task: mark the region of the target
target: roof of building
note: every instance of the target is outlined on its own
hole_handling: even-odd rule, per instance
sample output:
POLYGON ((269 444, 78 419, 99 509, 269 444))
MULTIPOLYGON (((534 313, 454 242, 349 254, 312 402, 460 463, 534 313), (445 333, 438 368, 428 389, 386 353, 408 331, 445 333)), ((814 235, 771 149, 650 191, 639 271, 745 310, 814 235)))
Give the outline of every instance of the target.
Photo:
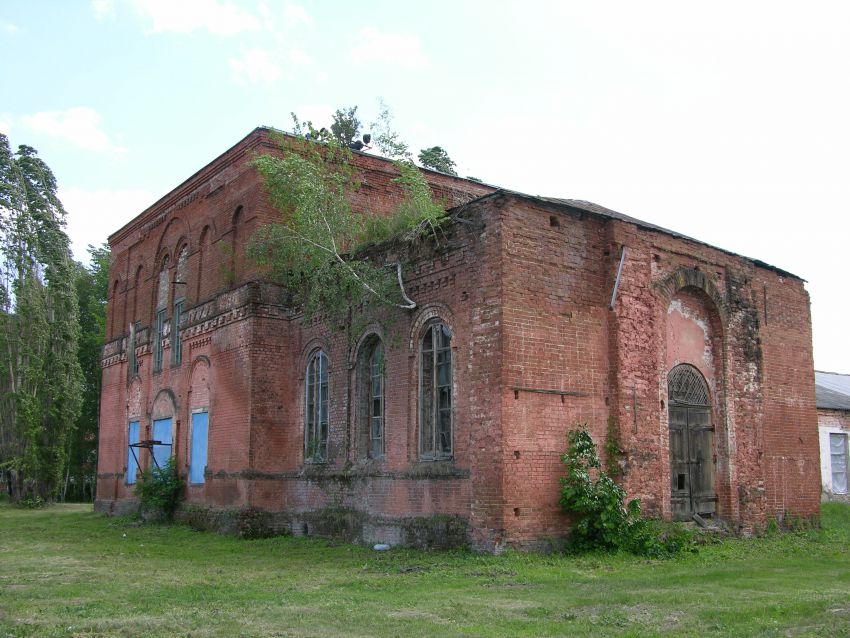
POLYGON ((815 376, 816 398, 816 407, 820 409, 845 410, 850 410, 850 374, 844 374, 816 371, 815 376))
POLYGON ((713 245, 706 242, 660 226, 630 216, 589 201, 583 200, 530 195, 516 191, 502 188, 492 194, 481 196, 477 201, 505 194, 542 204, 556 207, 583 211, 599 217, 627 222, 647 230, 658 232, 715 249, 730 255, 748 260, 756 266, 775 272, 781 276, 805 281, 802 277, 757 259, 751 258, 713 245))
MULTIPOLYGON (((557 198, 553 197, 535 196, 499 187, 482 181, 472 180, 458 176, 448 176, 460 181, 474 182, 479 185, 493 188, 495 192, 480 197, 472 201, 480 201, 506 194, 545 205, 583 211, 602 218, 617 220, 633 224, 644 229, 661 233, 713 248, 727 254, 746 259, 758 267, 773 271, 782 276, 803 280, 799 276, 759 260, 747 257, 657 225, 624 214, 586 200, 557 198)), ((292 134, 267 126, 259 126, 234 145, 161 198, 132 220, 110 235, 110 241, 139 224, 155 210, 162 207, 168 200, 175 199, 196 177, 212 168, 215 164, 222 161, 229 155, 244 147, 249 140, 277 134, 291 137, 292 134)), ((360 151, 352 151, 356 154, 387 161, 384 157, 360 151)), ((423 168, 427 172, 437 173, 423 168)))

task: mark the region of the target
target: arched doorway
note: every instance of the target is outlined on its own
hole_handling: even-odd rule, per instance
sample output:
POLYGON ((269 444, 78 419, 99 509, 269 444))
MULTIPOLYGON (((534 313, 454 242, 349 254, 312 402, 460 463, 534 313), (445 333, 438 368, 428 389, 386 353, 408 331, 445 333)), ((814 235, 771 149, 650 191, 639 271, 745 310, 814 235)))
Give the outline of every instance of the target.
POLYGON ((668 399, 671 477, 671 507, 673 520, 690 520, 695 513, 708 518, 715 514, 717 498, 715 490, 714 445, 709 392, 704 378, 694 366, 683 364, 673 367, 668 376, 668 399))

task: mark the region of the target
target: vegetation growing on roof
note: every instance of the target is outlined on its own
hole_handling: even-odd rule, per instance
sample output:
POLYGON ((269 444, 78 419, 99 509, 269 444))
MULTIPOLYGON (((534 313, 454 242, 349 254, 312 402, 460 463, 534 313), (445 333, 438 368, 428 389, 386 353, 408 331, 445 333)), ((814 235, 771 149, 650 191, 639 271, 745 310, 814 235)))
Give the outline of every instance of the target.
POLYGON ((350 196, 359 189, 350 150, 336 135, 325 130, 316 131, 311 122, 302 122, 293 114, 295 139, 286 138, 284 157, 261 155, 253 162, 263 177, 271 202, 282 213, 279 220, 260 229, 252 240, 249 252, 277 280, 286 286, 308 317, 320 312, 329 319, 340 319, 352 308, 375 305, 408 309, 415 307, 415 302, 407 297, 403 288, 403 263, 385 263, 365 248, 390 238, 409 242, 434 233, 447 219, 444 208, 434 201, 430 188, 411 158, 408 147, 392 129, 390 112, 385 107, 375 125, 374 143, 393 163, 399 174, 395 180, 405 194, 395 213, 389 217, 353 213, 350 196))
POLYGON ((456 164, 449 156, 447 152, 440 146, 434 146, 429 148, 420 150, 418 158, 423 167, 451 175, 457 176, 455 168, 456 164))

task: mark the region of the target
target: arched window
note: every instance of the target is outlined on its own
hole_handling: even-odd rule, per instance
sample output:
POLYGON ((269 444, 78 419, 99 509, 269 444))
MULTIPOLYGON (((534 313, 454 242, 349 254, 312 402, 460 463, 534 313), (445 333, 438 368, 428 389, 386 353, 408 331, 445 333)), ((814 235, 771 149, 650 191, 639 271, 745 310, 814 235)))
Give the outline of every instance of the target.
POLYGON ((384 453, 384 381, 385 373, 383 343, 377 335, 372 335, 359 350, 357 371, 359 381, 358 394, 358 447, 361 458, 381 458, 384 453))
POLYGON ((311 355, 308 362, 305 389, 305 459, 316 462, 325 460, 327 453, 328 429, 328 358, 322 350, 318 350, 311 355))
POLYGON ((172 325, 171 356, 171 363, 172 367, 181 365, 182 361, 182 342, 180 336, 180 322, 185 304, 185 297, 188 291, 188 284, 187 280, 188 272, 187 266, 188 254, 188 246, 184 244, 178 253, 175 271, 175 279, 173 283, 175 289, 172 325))
POLYGON ((188 270, 187 266, 189 250, 187 245, 184 244, 179 251, 176 264, 175 277, 174 283, 175 287, 175 297, 185 297, 188 293, 188 270))
POLYGON ((169 298, 169 260, 167 255, 162 260, 158 278, 153 349, 153 372, 159 372, 162 370, 163 358, 163 340, 165 336, 165 332, 167 315, 167 309, 169 298))
POLYGON ((420 446, 421 458, 426 459, 450 458, 452 454, 452 384, 451 333, 443 323, 431 323, 426 329, 420 343, 420 446))
POLYGON ((169 299, 169 257, 166 255, 161 262, 158 274, 158 280, 156 304, 156 310, 167 308, 169 299))

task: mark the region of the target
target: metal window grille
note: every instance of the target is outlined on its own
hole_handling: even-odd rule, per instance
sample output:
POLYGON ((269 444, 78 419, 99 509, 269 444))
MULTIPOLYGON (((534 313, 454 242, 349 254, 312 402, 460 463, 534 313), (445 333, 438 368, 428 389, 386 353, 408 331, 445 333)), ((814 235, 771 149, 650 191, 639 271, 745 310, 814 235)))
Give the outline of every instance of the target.
POLYGON ((707 386, 700 372, 695 367, 685 364, 675 366, 668 376, 668 393, 670 403, 685 405, 704 406, 710 406, 709 394, 707 386))

